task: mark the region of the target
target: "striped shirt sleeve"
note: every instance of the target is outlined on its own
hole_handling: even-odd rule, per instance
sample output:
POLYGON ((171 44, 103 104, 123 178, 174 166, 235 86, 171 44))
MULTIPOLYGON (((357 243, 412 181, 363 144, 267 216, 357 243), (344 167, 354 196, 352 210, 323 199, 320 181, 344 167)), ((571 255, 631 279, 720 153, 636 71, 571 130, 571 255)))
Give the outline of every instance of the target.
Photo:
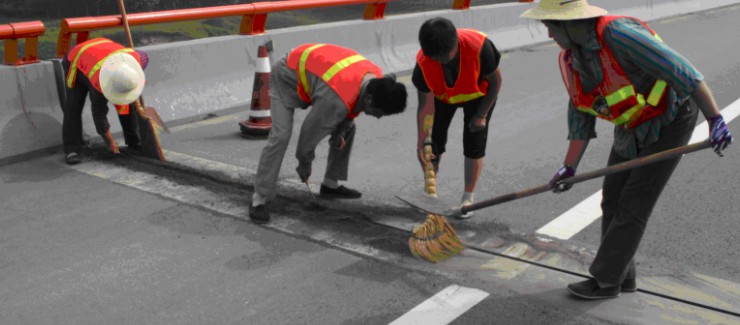
POLYGON ((684 57, 667 45, 656 38, 640 23, 631 19, 618 19, 611 23, 604 33, 605 40, 617 58, 627 58, 629 62, 655 78, 665 80, 677 94, 680 100, 690 97, 699 82, 704 79, 703 75, 684 57))
POLYGON ((571 100, 569 104, 567 116, 568 120, 568 127, 569 131, 568 136, 568 140, 587 140, 596 137, 595 126, 595 117, 577 110, 571 100))

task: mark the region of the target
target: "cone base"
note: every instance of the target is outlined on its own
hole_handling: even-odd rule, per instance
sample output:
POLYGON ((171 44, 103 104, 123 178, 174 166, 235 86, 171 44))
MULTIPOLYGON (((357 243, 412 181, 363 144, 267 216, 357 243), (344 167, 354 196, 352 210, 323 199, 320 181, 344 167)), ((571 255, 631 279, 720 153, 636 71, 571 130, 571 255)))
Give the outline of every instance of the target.
POLYGON ((244 121, 239 122, 240 129, 243 135, 250 135, 263 136, 268 135, 271 129, 271 124, 263 123, 254 123, 250 121, 244 121))

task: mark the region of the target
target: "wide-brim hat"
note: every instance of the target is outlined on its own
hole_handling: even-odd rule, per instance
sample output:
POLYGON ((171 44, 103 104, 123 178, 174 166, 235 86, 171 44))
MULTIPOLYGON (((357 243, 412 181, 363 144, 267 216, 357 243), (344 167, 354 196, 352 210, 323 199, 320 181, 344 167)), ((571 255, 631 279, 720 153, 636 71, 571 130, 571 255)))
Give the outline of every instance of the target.
POLYGON ((586 0, 541 0, 537 7, 525 11, 520 17, 541 20, 572 20, 592 18, 603 16, 607 14, 607 10, 602 8, 590 5, 586 0))
POLYGON ((118 53, 110 55, 104 62, 100 70, 99 79, 102 93, 109 101, 117 105, 127 105, 138 99, 142 94, 145 83, 145 76, 142 68, 138 61, 131 55, 124 53, 118 53))

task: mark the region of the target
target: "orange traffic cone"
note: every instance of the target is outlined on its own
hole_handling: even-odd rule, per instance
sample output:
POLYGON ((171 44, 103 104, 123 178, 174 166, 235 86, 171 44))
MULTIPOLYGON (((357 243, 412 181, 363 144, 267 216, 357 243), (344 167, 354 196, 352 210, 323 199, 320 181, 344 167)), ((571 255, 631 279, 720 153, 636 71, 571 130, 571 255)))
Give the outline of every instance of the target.
POLYGON ((258 57, 256 67, 251 105, 248 119, 239 122, 239 124, 242 134, 248 136, 256 136, 267 135, 271 128, 272 122, 270 112, 270 106, 269 85, 271 68, 268 53, 272 51, 272 40, 263 45, 258 47, 258 57))

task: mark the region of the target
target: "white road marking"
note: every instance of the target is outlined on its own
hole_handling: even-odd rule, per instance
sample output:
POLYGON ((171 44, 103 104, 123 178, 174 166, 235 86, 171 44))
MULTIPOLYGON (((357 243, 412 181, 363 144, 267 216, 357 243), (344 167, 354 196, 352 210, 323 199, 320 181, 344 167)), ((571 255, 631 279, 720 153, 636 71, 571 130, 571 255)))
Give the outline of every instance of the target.
POLYGON ((484 299, 490 294, 488 292, 473 288, 462 287, 458 285, 451 285, 417 306, 399 318, 393 321, 390 325, 409 325, 413 324, 436 325, 436 324, 443 325, 451 322, 484 299))
MULTIPOLYGON (((587 227, 601 216, 600 202, 602 197, 602 191, 600 190, 536 231, 537 233, 564 240, 569 239, 587 227)), ((723 117, 728 124, 740 114, 740 98, 722 110, 723 117)), ((704 122, 695 127, 690 143, 695 143, 700 142, 708 138, 709 134, 708 124, 705 120, 704 122)))

